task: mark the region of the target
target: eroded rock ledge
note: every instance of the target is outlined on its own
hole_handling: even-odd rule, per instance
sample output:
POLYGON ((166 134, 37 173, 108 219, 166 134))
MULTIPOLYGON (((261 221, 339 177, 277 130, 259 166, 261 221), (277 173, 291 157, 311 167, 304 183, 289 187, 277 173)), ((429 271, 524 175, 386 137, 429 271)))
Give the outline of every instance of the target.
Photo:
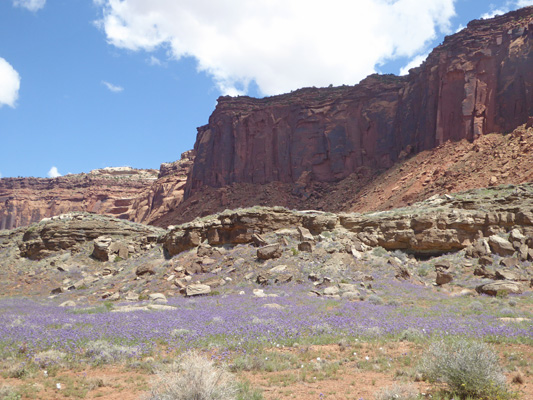
POLYGON ((206 240, 210 245, 236 244, 252 242, 254 234, 261 234, 285 228, 301 226, 310 230, 313 234, 340 229, 350 233, 354 240, 373 247, 380 246, 388 250, 400 250, 417 255, 429 256, 458 251, 474 244, 477 240, 494 235, 507 233, 516 227, 526 236, 533 236, 533 183, 524 185, 475 190, 454 195, 435 196, 427 200, 409 207, 387 211, 363 214, 337 214, 314 211, 292 211, 279 207, 257 207, 235 210, 228 210, 216 215, 199 219, 172 228, 162 239, 164 248, 168 255, 172 256, 197 246, 206 240))

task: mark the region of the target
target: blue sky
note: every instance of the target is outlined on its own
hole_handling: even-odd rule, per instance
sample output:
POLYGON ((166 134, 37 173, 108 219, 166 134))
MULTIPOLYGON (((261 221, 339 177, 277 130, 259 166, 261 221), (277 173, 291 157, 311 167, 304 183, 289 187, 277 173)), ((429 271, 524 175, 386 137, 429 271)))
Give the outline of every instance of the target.
POLYGON ((197 127, 206 124, 221 94, 261 96, 282 93, 304 86, 354 84, 372 72, 397 74, 414 60, 420 62, 430 49, 470 20, 532 4, 531 0, 331 0, 326 3, 312 0, 125 0, 0 0, 0 177, 39 176, 86 172, 98 168, 127 165, 138 168, 159 168, 160 163, 178 160, 181 153, 193 147, 197 127))

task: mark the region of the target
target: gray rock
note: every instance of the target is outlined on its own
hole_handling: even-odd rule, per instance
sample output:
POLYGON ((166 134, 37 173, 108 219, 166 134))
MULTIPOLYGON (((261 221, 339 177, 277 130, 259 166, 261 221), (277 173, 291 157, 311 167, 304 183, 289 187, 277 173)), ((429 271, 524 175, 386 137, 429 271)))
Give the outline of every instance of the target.
POLYGON ((498 282, 493 282, 476 287, 476 291, 479 293, 488 295, 493 296, 504 293, 511 294, 522 294, 522 288, 518 283, 509 281, 496 281, 498 282))
POLYGON ((281 257, 282 253, 281 248, 279 244, 272 244, 257 249, 257 256, 259 259, 266 260, 281 257))
POLYGON ((308 229, 300 226, 297 228, 299 235, 299 240, 302 242, 307 241, 314 242, 314 237, 308 229))
POLYGON ((263 247, 268 245, 268 242, 258 234, 253 234, 252 236, 252 240, 255 246, 258 247, 263 247))
POLYGON ((211 288, 209 285, 201 284, 191 284, 193 285, 188 285, 186 288, 186 295, 189 296, 206 295, 210 293, 211 293, 211 288))
POLYGON ((108 251, 112 241, 112 237, 101 236, 93 240, 94 247, 93 251, 91 255, 94 258, 100 261, 109 261, 109 255, 108 251))
POLYGON ((146 264, 145 264, 138 266, 136 270, 136 274, 137 276, 150 275, 154 275, 155 273, 155 265, 152 263, 148 263, 146 264))
POLYGON ((61 307, 75 307, 76 305, 76 303, 74 301, 70 300, 64 302, 59 305, 61 307))
POLYGON ((489 237, 489 245, 493 253, 495 253, 501 256, 511 256, 514 254, 515 250, 511 243, 508 240, 497 235, 493 235, 489 237))
POLYGON ((149 296, 149 300, 158 303, 167 303, 168 301, 166 297, 163 293, 151 293, 149 296))
POLYGON ((310 241, 304 241, 298 244, 298 250, 300 251, 313 253, 313 243, 310 241))
POLYGON ((335 286, 331 286, 324 289, 324 295, 329 296, 339 295, 340 291, 339 287, 335 286))

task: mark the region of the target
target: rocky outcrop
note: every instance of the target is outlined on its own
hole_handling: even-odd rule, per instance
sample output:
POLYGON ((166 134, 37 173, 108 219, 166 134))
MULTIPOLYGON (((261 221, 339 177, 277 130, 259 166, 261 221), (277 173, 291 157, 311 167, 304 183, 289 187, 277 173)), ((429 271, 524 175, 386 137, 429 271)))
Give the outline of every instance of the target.
POLYGON ((41 259, 59 251, 75 249, 78 245, 98 239, 97 243, 100 253, 97 249, 97 254, 101 254, 105 242, 106 251, 112 243, 112 238, 128 239, 139 246, 158 241, 158 236, 164 232, 162 229, 124 221, 119 219, 82 213, 72 213, 55 217, 30 226, 25 232, 19 247, 21 256, 31 259, 41 259), (108 238, 102 240, 102 235, 108 238))
POLYGON ((161 164, 158 177, 149 188, 139 195, 133 202, 128 213, 128 219, 136 222, 147 223, 149 224, 160 218, 178 206, 182 202, 187 177, 194 161, 194 151, 191 150, 182 154, 180 160, 172 163, 165 163, 161 164))
MULTIPOLYGON (((479 239, 489 238, 490 243, 509 243, 508 254, 517 251, 524 243, 516 241, 517 248, 513 248, 510 242, 497 236, 519 229, 521 237, 533 237, 533 184, 518 185, 466 192, 453 195, 437 196, 409 207, 387 211, 363 214, 353 213, 337 214, 314 211, 292 211, 279 207, 272 208, 258 207, 225 212, 175 227, 162 238, 167 255, 171 256, 198 246, 206 240, 212 245, 252 243, 255 234, 261 234, 289 227, 302 227, 309 230, 309 235, 339 229, 349 232, 353 241, 373 247, 380 246, 388 250, 401 250, 418 255, 431 256, 460 250, 471 246, 470 253, 475 253, 474 246, 479 239)), ((298 236, 306 230, 300 229, 298 236)))
POLYGON ((125 167, 118 168, 106 168, 92 171, 87 174, 67 175, 62 177, 50 179, 42 178, 0 178, 0 230, 25 226, 38 222, 43 219, 74 211, 90 212, 109 215, 125 219, 129 217, 129 211, 139 194, 150 188, 157 177, 157 170, 142 170, 125 167))
POLYGON ((106 168, 94 170, 87 174, 69 175, 53 179, 35 178, 0 178, 0 230, 30 225, 43 219, 74 211, 89 212, 116 217, 142 223, 151 223, 174 208, 182 201, 186 180, 194 159, 194 151, 189 151, 182 154, 181 159, 175 162, 161 164, 159 172, 151 169, 146 170, 123 167, 106 168))
POLYGON ((431 53, 421 67, 412 69, 408 76, 372 75, 354 86, 301 89, 289 94, 260 99, 221 97, 208 125, 199 128, 195 146, 196 158, 186 190, 187 199, 202 186, 221 187, 235 183, 263 184, 274 181, 302 185, 308 180, 319 182, 338 181, 365 168, 378 169, 387 168, 408 155, 443 144, 447 141, 470 140, 491 132, 509 132, 528 121, 533 112, 533 7, 527 7, 489 20, 472 21, 463 31, 449 37, 431 53))

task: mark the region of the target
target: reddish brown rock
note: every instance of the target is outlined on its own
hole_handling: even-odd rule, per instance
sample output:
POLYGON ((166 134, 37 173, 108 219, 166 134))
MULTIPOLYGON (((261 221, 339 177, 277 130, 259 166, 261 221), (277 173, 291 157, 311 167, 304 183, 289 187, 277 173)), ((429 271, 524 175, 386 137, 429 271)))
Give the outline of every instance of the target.
POLYGON ((533 8, 528 7, 488 20, 472 21, 465 30, 449 37, 431 53, 422 66, 411 70, 409 76, 371 75, 357 85, 332 88, 306 88, 287 94, 262 99, 221 97, 208 125, 199 128, 195 148, 197 156, 186 190, 186 198, 203 186, 220 187, 234 183, 263 184, 274 181, 302 184, 302 177, 317 182, 338 181, 365 167, 376 169, 387 168, 407 154, 433 148, 448 141, 471 140, 491 132, 508 132, 528 121, 528 116, 533 114, 533 8))
POLYGON ((22 226, 26 226, 46 218, 74 211, 84 211, 113 216, 126 219, 136 197, 145 190, 149 190, 157 176, 157 170, 141 170, 129 168, 110 168, 91 171, 87 174, 69 175, 53 179, 37 178, 0 178, 0 229, 11 229, 22 226))

